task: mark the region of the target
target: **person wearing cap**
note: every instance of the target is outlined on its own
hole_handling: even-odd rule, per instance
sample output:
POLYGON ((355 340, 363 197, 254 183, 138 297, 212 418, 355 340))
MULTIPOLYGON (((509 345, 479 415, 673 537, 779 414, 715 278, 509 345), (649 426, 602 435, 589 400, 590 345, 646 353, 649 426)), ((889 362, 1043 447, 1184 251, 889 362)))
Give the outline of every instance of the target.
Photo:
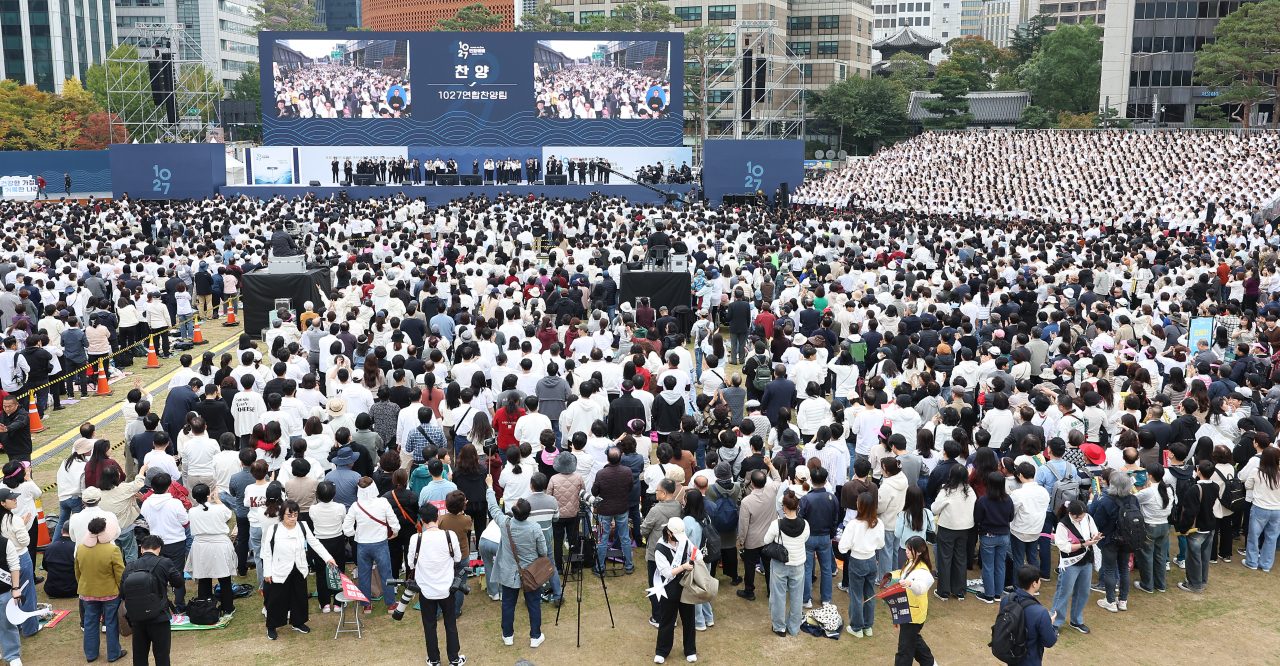
POLYGON ((673 648, 675 626, 678 617, 682 628, 682 642, 687 662, 697 662, 696 633, 694 614, 694 605, 682 601, 682 580, 685 575, 691 575, 695 562, 696 546, 687 539, 683 519, 678 516, 671 516, 661 527, 661 535, 655 534, 653 587, 647 590, 650 597, 657 600, 660 608, 657 620, 658 633, 654 659, 654 663, 664 663, 673 648))
POLYGON ((89 533, 88 526, 91 521, 97 518, 105 519, 105 530, 101 534, 104 541, 115 541, 121 532, 116 514, 103 509, 100 505, 103 498, 103 493, 98 487, 89 487, 84 489, 82 497, 85 506, 83 510, 71 517, 68 522, 70 539, 78 545, 82 542, 89 533))

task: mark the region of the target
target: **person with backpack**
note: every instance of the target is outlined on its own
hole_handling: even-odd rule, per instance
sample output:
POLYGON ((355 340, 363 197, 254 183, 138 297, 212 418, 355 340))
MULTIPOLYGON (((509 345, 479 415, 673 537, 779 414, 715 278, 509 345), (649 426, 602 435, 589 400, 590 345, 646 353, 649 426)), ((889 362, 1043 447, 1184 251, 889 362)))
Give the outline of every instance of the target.
POLYGON ((179 588, 183 582, 183 574, 170 559, 161 554, 164 544, 163 539, 155 535, 148 535, 139 541, 140 556, 125 567, 120 583, 120 596, 125 608, 127 621, 132 631, 132 646, 135 664, 146 664, 149 656, 156 666, 170 666, 171 632, 171 606, 167 592, 168 587, 179 588))
POLYGON ((1088 507, 1089 512, 1103 537, 1100 542, 1101 557, 1100 582, 1105 590, 1106 598, 1098 600, 1098 605, 1109 612, 1127 611, 1127 601, 1130 583, 1129 555, 1138 551, 1146 541, 1146 528, 1140 503, 1133 493, 1133 483, 1131 477, 1118 470, 1112 470, 1101 478, 1105 485, 1102 494, 1095 493, 1088 507), (1117 599, 1117 573, 1119 578, 1117 599))
POLYGON ((1102 538, 1092 517, 1077 499, 1056 508, 1057 527, 1054 533, 1054 542, 1060 553, 1059 562, 1059 577, 1052 604, 1054 628, 1061 627, 1068 619, 1068 607, 1070 611, 1069 619, 1071 627, 1084 634, 1090 633, 1089 627, 1084 624, 1083 611, 1089 597, 1094 563, 1094 547, 1102 538))
POLYGON ((743 368, 742 375, 747 378, 747 392, 749 400, 759 400, 772 380, 772 366, 770 357, 766 352, 766 342, 762 339, 757 339, 754 344, 754 355, 748 358, 743 368))
POLYGON ((446 637, 446 651, 450 666, 464 666, 467 657, 459 652, 459 636, 456 624, 456 594, 451 593, 451 587, 456 575, 457 564, 463 561, 463 551, 465 547, 452 530, 442 529, 438 526, 439 509, 433 504, 425 504, 421 510, 423 528, 421 533, 414 532, 409 541, 407 570, 416 582, 421 594, 420 604, 429 664, 440 664, 440 652, 436 624, 438 615, 443 617, 446 637))
POLYGON ((706 510, 719 541, 719 552, 717 558, 707 554, 706 561, 714 577, 717 564, 721 566, 725 575, 731 580, 731 585, 736 586, 742 583, 743 579, 738 573, 737 551, 735 547, 740 515, 740 503, 743 492, 742 482, 733 479, 732 463, 722 460, 715 467, 716 480, 707 487, 705 492, 706 510))
POLYGON ((1035 482, 1047 491, 1049 498, 1044 524, 1039 541, 1039 561, 1043 579, 1049 579, 1052 565, 1049 548, 1051 538, 1043 535, 1052 535, 1057 526, 1055 510, 1071 501, 1078 499, 1080 487, 1075 466, 1063 459, 1067 453, 1067 443, 1063 439, 1055 437, 1050 439, 1046 448, 1045 463, 1036 469, 1035 482))
POLYGON ((1218 501, 1219 486, 1212 480, 1215 473, 1214 464, 1208 460, 1202 460, 1196 466, 1195 483, 1186 485, 1179 494, 1175 531, 1186 537, 1186 580, 1178 584, 1179 589, 1196 594, 1202 593, 1207 585, 1208 567, 1212 553, 1213 533, 1219 528, 1214 508, 1218 501))
POLYGON ((96 517, 89 521, 86 534, 76 551, 74 566, 82 612, 83 647, 87 662, 98 659, 101 641, 99 629, 100 621, 105 622, 108 662, 112 663, 127 655, 127 650, 121 649, 118 622, 118 609, 120 602, 120 586, 125 567, 120 549, 113 543, 104 518, 96 517))
POLYGON ((1219 528, 1215 533, 1212 562, 1222 561, 1226 563, 1231 563, 1232 547, 1235 533, 1241 529, 1245 495, 1245 483, 1236 472, 1230 449, 1224 445, 1216 445, 1210 457, 1214 465, 1213 479, 1219 490, 1219 500, 1214 507, 1215 516, 1219 519, 1219 528))
POLYGON ((1036 598, 1041 586, 1040 571, 1035 565, 1023 565, 1017 568, 1016 576, 1018 589, 1004 598, 995 624, 992 629, 992 652, 997 659, 1011 666, 1040 666, 1043 662, 1044 649, 1055 646, 1058 638, 1055 622, 1058 615, 1057 611, 1047 611, 1036 598))

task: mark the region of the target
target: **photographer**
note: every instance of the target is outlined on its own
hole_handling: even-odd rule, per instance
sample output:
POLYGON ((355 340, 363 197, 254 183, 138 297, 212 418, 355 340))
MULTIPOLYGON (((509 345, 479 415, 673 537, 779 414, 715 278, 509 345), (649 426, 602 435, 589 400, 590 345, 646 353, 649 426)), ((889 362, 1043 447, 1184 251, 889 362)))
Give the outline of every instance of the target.
POLYGON ((462 560, 464 549, 453 531, 440 529, 438 523, 439 509, 433 504, 424 504, 419 511, 424 530, 410 538, 408 554, 408 567, 414 571, 413 579, 421 592, 421 615, 426 638, 428 664, 440 664, 440 654, 436 626, 437 614, 443 615, 446 637, 446 645, 450 666, 460 666, 466 663, 466 656, 459 654, 459 641, 456 620, 456 606, 453 588, 456 564, 462 560))

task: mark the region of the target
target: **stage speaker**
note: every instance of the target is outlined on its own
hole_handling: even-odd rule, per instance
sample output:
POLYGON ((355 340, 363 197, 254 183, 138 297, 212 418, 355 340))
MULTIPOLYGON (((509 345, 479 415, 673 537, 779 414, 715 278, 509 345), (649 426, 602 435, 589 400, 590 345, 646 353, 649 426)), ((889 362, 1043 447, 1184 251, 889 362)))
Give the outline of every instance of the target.
POLYGON ((509 179, 506 184, 509 185, 519 185, 521 181, 517 178, 513 179, 509 179))
POLYGON ((482 175, 465 174, 460 176, 460 184, 468 186, 479 186, 483 184, 482 175))
POLYGON ((688 255, 671 255, 670 260, 670 266, 669 270, 673 272, 683 272, 688 270, 688 255))
POLYGON ((781 182, 779 186, 781 195, 779 200, 781 201, 775 202, 776 205, 789 206, 789 187, 787 182, 781 182))
POLYGON ((161 60, 148 61, 148 69, 150 84, 154 104, 165 108, 167 122, 172 124, 177 122, 176 100, 174 94, 174 80, 171 54, 163 54, 161 60))
POLYGON ((313 180, 309 181, 309 186, 312 187, 320 187, 321 185, 320 181, 316 180, 313 180))
POLYGON ((435 176, 435 181, 437 185, 459 185, 459 175, 455 174, 443 174, 435 176))
POLYGON ((566 175, 562 174, 557 174, 555 175, 548 175, 546 178, 546 185, 568 185, 568 179, 566 175))

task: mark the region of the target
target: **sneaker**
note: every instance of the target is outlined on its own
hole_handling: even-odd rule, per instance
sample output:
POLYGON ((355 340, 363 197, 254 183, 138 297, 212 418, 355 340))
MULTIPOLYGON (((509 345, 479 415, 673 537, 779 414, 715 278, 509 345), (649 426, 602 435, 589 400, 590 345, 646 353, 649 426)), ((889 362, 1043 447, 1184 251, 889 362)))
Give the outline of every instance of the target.
POLYGON ((995 602, 995 598, 981 593, 974 595, 981 601, 988 604, 991 604, 995 602))
POLYGON ((1117 606, 1120 611, 1128 611, 1127 604, 1127 600, 1117 600, 1117 606))
POLYGON ((705 624, 703 625, 695 625, 695 630, 697 631, 701 631, 703 632, 707 630, 707 628, 705 624))
POLYGON ((109 659, 107 663, 112 663, 123 660, 128 654, 128 650, 122 649, 119 656, 115 659, 109 659))
POLYGON ((1097 602, 1098 606, 1110 612, 1114 613, 1118 612, 1118 605, 1114 602, 1107 602, 1106 599, 1099 599, 1097 602))
POLYGON ((1091 592, 1106 593, 1106 588, 1099 583, 1093 584, 1090 588, 1091 592))
POLYGON ((736 592, 737 596, 744 599, 748 601, 754 601, 756 597, 753 591, 737 590, 736 592))
POLYGON ((712 620, 713 621, 708 621, 706 624, 707 627, 714 627, 714 621, 712 620))
POLYGON ((1142 585, 1140 581, 1134 581, 1134 587, 1139 590, 1145 593, 1149 594, 1153 594, 1155 590, 1147 588, 1142 585))
POLYGON ((1243 548, 1239 548, 1241 549, 1237 549, 1237 553, 1241 556, 1243 557, 1247 557, 1247 550, 1243 548))
POLYGON ((863 634, 867 637, 872 637, 873 635, 873 629, 869 627, 869 628, 865 629, 863 634))
POLYGON ((1171 570, 1171 565, 1169 561, 1166 561, 1165 567, 1165 571, 1167 572, 1171 570))
POLYGON ((503 636, 503 641, 505 645, 510 646, 514 645, 514 636, 503 636))
POLYGON ((943 594, 939 593, 937 589, 933 589, 933 594, 938 600, 943 601, 947 601, 950 596, 947 594, 943 594))
POLYGON ((1227 557, 1223 557, 1219 559, 1224 563, 1231 563, 1231 558, 1227 557))
POLYGON ((665 662, 665 658, 661 656, 655 655, 654 659, 654 663, 661 664, 665 662))
POLYGON ((307 625, 303 624, 301 625, 296 625, 292 626, 293 630, 303 634, 310 634, 310 629, 307 625))
POLYGON ((1088 626, 1082 623, 1077 623, 1071 622, 1070 626, 1078 631, 1083 634, 1089 634, 1090 630, 1088 626))
POLYGON ((812 600, 808 600, 810 601, 805 601, 803 604, 803 608, 807 609, 811 609, 813 606, 812 600))
POLYGON ((267 635, 268 639, 273 641, 278 640, 278 634, 276 630, 270 627, 267 631, 267 635))
POLYGON ((321 613, 323 613, 327 614, 332 612, 332 606, 327 604, 321 607, 321 613))
POLYGON ((1219 560, 1217 558, 1213 558, 1209 560, 1209 563, 1212 564, 1218 563, 1219 560))
POLYGON ((736 576, 730 581, 730 585, 735 587, 743 583, 744 578, 740 576, 736 576))
POLYGON ((1194 588, 1185 581, 1177 583, 1179 584, 1176 586, 1186 592, 1198 594, 1204 590, 1194 588))
POLYGON ((467 660, 465 655, 459 654, 457 658, 450 661, 450 666, 463 666, 466 664, 467 660))
POLYGON ((686 661, 691 663, 699 661, 696 654, 690 654, 692 655, 688 655, 687 654, 686 661))
POLYGON ((1186 564, 1185 559, 1178 559, 1174 561, 1176 562, 1176 564, 1182 569, 1186 570, 1186 564))
POLYGON ((858 638, 863 638, 865 633, 861 630, 855 630, 850 626, 846 626, 849 633, 858 638))
POLYGON ((371 614, 372 612, 372 606, 370 605, 364 605, 363 608, 363 613, 367 615, 371 614))
POLYGON ((841 582, 842 583, 837 583, 837 588, 842 591, 847 591, 848 589, 847 585, 841 582))
POLYGON ((501 601, 501 596, 499 595, 488 595, 491 600, 496 602, 501 601))
POLYGON ((1251 566, 1244 560, 1242 560, 1242 565, 1247 568, 1256 571, 1260 568, 1256 565, 1251 566))
POLYGON ((261 614, 265 617, 267 616, 267 612, 264 606, 261 610, 261 614))
POLYGON ((785 631, 782 631, 774 630, 775 635, 779 637, 785 638, 787 635, 785 631))
POLYGON ((657 628, 659 627, 659 623, 658 622, 655 618, 651 617, 650 616, 649 621, 649 622, 653 627, 657 628))
POLYGON ((536 638, 532 638, 530 641, 530 647, 535 648, 539 647, 546 639, 545 634, 541 634, 536 638))

